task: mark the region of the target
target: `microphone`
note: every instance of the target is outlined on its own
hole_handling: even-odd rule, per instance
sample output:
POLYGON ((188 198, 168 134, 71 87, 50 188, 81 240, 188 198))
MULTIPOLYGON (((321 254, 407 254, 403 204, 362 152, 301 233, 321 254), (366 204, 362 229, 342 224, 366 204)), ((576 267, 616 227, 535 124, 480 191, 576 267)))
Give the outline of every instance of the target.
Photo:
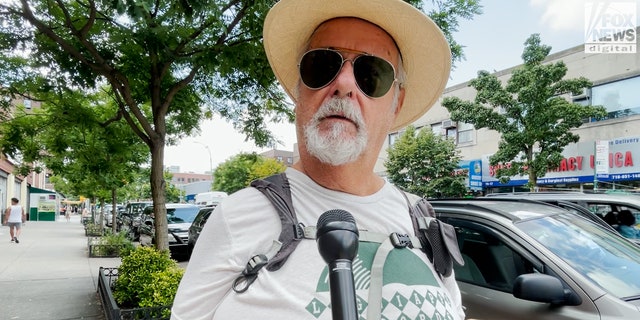
POLYGON ((324 212, 319 218, 317 224, 316 240, 319 252, 323 259, 328 264, 329 274, 329 280, 332 315, 332 320, 358 320, 356 302, 355 289, 352 268, 352 262, 357 253, 359 244, 358 240, 359 234, 354 218, 349 212, 339 209, 335 209, 324 212))

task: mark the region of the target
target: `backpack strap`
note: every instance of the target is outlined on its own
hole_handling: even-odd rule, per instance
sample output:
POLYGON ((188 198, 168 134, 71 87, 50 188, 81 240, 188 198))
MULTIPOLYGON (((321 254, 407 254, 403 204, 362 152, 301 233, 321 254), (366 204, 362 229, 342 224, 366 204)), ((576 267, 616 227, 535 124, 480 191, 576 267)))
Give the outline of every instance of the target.
POLYGON ((464 265, 464 261, 458 246, 456 232, 454 227, 439 220, 436 217, 435 211, 425 198, 420 198, 413 206, 404 190, 400 190, 407 202, 412 219, 415 233, 422 245, 422 249, 433 264, 438 274, 446 277, 450 276, 453 269, 453 260, 459 265, 464 265))
POLYGON ((290 185, 285 173, 282 173, 273 175, 263 179, 254 180, 250 185, 263 193, 275 207, 280 219, 282 228, 278 240, 282 245, 279 251, 270 259, 266 265, 267 270, 272 271, 279 270, 300 242, 305 237, 304 226, 298 222, 292 202, 290 185))
MULTIPOLYGON (((452 258, 462 266, 463 262, 457 243, 455 229, 450 225, 443 223, 435 218, 435 212, 430 204, 422 198, 412 205, 406 193, 399 189, 407 202, 414 229, 415 237, 404 234, 394 233, 386 235, 360 231, 360 241, 368 241, 381 243, 381 248, 376 255, 372 277, 376 280, 371 289, 370 298, 376 301, 381 299, 382 275, 382 268, 387 255, 393 248, 401 248, 406 247, 419 248, 426 253, 440 275, 449 276, 453 267, 452 258)), ((275 208, 281 221, 281 233, 268 253, 255 255, 248 262, 242 273, 233 283, 233 290, 239 293, 245 292, 252 283, 256 280, 259 270, 265 267, 270 271, 279 270, 302 239, 315 239, 315 227, 307 227, 298 222, 293 205, 289 181, 284 172, 264 178, 252 181, 251 186, 257 189, 265 195, 275 208)))
POLYGON ((264 267, 270 271, 275 271, 281 268, 290 255, 305 236, 306 231, 304 225, 298 223, 292 202, 292 198, 290 188, 290 184, 284 172, 261 179, 258 179, 251 182, 251 186, 263 193, 274 207, 279 216, 281 223, 281 232, 276 242, 275 239, 268 253, 255 255, 248 261, 241 275, 234 280, 232 287, 235 292, 240 293, 245 292, 256 279, 260 270, 264 267))

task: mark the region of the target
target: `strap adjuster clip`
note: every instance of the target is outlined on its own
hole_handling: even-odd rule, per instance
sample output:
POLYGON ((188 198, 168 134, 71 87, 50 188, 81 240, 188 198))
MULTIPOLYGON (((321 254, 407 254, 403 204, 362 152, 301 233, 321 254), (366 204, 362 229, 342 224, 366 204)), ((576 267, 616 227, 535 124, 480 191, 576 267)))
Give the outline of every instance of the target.
POLYGON ((240 293, 245 292, 249 287, 256 279, 258 275, 258 271, 268 263, 268 259, 263 253, 258 255, 254 256, 248 261, 246 266, 241 275, 234 280, 232 287, 235 292, 240 293))
POLYGON ((396 232, 394 232, 389 235, 391 242, 395 248, 400 248, 411 247, 412 245, 411 237, 407 234, 400 234, 396 232))

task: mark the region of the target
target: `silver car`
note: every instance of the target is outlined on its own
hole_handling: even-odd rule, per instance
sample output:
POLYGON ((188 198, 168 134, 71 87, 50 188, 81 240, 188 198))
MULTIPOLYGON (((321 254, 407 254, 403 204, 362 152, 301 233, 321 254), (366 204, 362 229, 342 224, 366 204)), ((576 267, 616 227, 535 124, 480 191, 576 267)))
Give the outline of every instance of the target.
POLYGON ((465 266, 454 266, 468 319, 502 319, 605 320, 640 319, 640 247, 620 236, 574 213, 553 205, 519 199, 483 199, 446 200, 430 200, 438 217, 456 228, 459 245, 465 261, 465 266))

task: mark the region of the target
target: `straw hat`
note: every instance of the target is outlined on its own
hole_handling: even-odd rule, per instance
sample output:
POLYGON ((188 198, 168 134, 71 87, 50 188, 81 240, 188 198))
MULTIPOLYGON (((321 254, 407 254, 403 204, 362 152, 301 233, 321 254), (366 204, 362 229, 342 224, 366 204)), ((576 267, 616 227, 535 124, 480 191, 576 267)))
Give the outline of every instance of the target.
POLYGON ((296 67, 312 33, 322 22, 339 17, 356 17, 378 25, 393 37, 401 52, 406 73, 404 104, 390 131, 395 131, 412 123, 425 114, 440 96, 447 83, 451 66, 451 55, 449 46, 441 31, 433 21, 417 9, 401 0, 281 0, 269 11, 265 20, 263 32, 265 51, 275 75, 293 101, 297 102, 296 89, 299 79, 299 73, 296 67))

